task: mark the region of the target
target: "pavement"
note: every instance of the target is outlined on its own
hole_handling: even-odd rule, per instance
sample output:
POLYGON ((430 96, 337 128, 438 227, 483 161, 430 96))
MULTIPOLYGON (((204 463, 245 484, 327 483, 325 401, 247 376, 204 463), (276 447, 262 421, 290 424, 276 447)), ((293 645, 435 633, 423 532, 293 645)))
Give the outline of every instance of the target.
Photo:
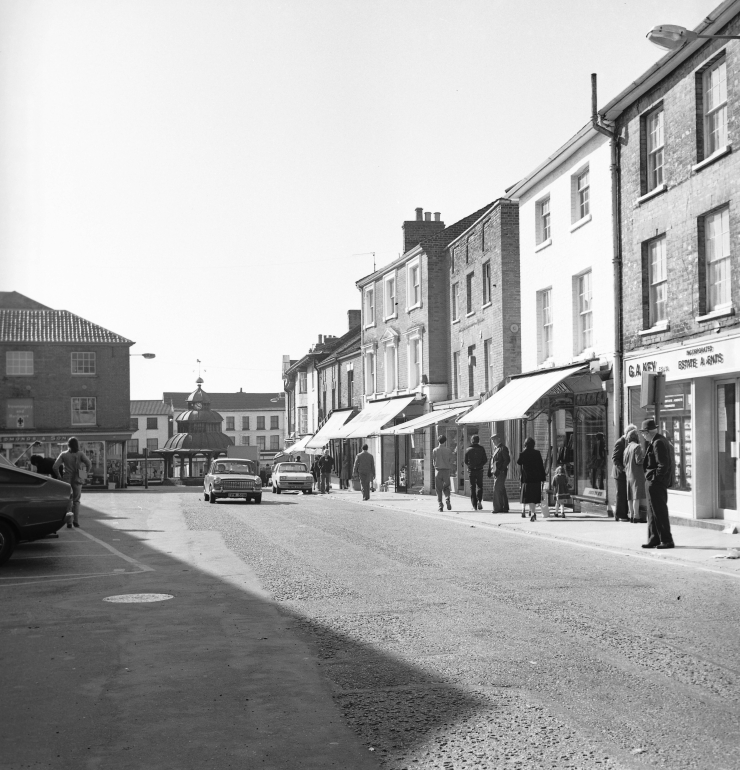
MULTIPOLYGON (((644 549, 640 546, 647 541, 647 525, 616 521, 603 515, 586 513, 566 514, 566 518, 558 517, 543 518, 539 512, 535 522, 521 516, 522 504, 514 502, 508 514, 492 513, 491 502, 484 502, 484 511, 473 510, 469 498, 456 495, 451 496, 452 511, 439 512, 436 497, 428 495, 412 495, 390 492, 376 492, 371 495, 371 505, 413 514, 455 520, 474 526, 501 528, 528 537, 564 541, 586 548, 604 550, 650 561, 684 566, 740 578, 740 558, 726 558, 736 550, 740 556, 740 535, 689 526, 673 526, 672 531, 676 548, 668 550, 644 549)), ((326 499, 346 501, 364 505, 359 492, 333 489, 326 499)))

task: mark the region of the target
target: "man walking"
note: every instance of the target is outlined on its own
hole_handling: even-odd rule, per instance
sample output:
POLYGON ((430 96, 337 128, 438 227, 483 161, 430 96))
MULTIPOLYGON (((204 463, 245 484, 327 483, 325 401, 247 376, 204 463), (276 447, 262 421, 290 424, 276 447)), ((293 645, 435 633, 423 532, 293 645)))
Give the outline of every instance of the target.
POLYGON ((669 549, 674 547, 667 504, 667 490, 673 484, 672 475, 673 459, 670 446, 664 436, 658 432, 657 425, 653 419, 646 419, 641 426, 641 434, 648 443, 643 464, 647 485, 647 491, 650 505, 648 511, 648 542, 642 545, 643 548, 669 549))
POLYGON ((454 456, 450 449, 446 446, 446 435, 440 435, 438 439, 438 445, 432 452, 433 465, 435 470, 435 485, 438 501, 439 511, 443 511, 443 493, 445 497, 447 509, 451 511, 450 492, 451 494, 450 480, 451 472, 454 466, 454 456))
POLYGON ((484 449, 480 444, 479 436, 477 434, 471 437, 471 445, 467 449, 464 456, 464 462, 468 469, 470 488, 471 500, 474 510, 482 510, 483 488, 483 471, 488 461, 487 455, 484 449))
POLYGON ((510 462, 510 454, 502 436, 497 435, 492 438, 494 447, 488 471, 488 478, 493 476, 494 480, 493 499, 493 513, 504 513, 509 512, 509 502, 505 484, 510 462))
POLYGON ((330 456, 329 449, 325 449, 323 455, 318 459, 317 464, 320 477, 320 483, 319 494, 328 494, 330 490, 331 472, 334 466, 334 459, 330 456))
POLYGON ((368 451, 368 445, 364 444, 360 453, 356 456, 353 468, 353 475, 359 476, 360 480, 363 500, 370 500, 370 486, 372 481, 375 477, 375 463, 374 458, 368 451))

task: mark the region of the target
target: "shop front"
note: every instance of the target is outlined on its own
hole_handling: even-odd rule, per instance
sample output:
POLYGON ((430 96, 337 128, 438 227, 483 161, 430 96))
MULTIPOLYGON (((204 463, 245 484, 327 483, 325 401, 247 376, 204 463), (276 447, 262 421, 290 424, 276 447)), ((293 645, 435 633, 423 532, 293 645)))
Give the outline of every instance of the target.
POLYGON ((653 407, 640 408, 640 391, 643 372, 663 372, 666 380, 664 401, 659 410, 659 429, 673 444, 676 483, 669 493, 669 510, 671 514, 692 518, 740 521, 740 478, 737 467, 740 456, 740 334, 686 340, 681 344, 645 350, 625 356, 626 419, 638 425, 644 419, 655 416, 653 407))

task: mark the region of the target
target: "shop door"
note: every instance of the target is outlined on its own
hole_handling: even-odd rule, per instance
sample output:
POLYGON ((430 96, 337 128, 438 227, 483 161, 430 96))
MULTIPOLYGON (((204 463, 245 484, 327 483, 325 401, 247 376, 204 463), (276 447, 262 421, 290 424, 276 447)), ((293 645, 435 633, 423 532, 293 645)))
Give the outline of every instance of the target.
POLYGON ((716 387, 717 436, 718 440, 717 471, 717 505, 720 514, 727 518, 736 519, 738 511, 738 443, 740 439, 738 435, 739 414, 738 393, 738 380, 717 382, 716 387))
POLYGON ((410 470, 408 461, 409 455, 408 447, 409 439, 408 435, 399 435, 395 437, 397 445, 396 451, 397 463, 397 475, 398 481, 396 491, 405 493, 408 491, 409 479, 409 474, 410 470))

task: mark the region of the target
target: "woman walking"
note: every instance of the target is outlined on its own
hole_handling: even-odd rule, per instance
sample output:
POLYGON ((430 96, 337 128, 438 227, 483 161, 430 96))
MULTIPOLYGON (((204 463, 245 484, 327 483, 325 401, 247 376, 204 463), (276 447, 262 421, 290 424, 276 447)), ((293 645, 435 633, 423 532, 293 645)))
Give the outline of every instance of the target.
POLYGON ((642 501, 646 500, 646 481, 643 466, 644 452, 640 444, 637 430, 634 425, 629 425, 626 434, 627 445, 624 452, 623 461, 626 475, 627 487, 627 502, 629 510, 630 522, 635 523, 640 522, 640 512, 642 501))
POLYGON ((352 471, 352 460, 348 442, 344 442, 342 449, 342 455, 340 477, 340 489, 349 489, 352 471))
MULTIPOLYGON (((524 441, 525 448, 518 457, 517 463, 520 467, 521 485, 521 496, 520 500, 524 505, 528 505, 530 512, 530 521, 536 521, 536 505, 542 501, 542 483, 547 479, 541 454, 535 448, 535 441, 531 436, 524 441)), ((527 517, 524 510, 521 517, 527 517)))
POLYGON ((60 454, 54 462, 53 470, 56 475, 71 485, 72 489, 72 496, 70 500, 70 505, 66 518, 67 528, 79 527, 79 513, 82 485, 92 467, 91 460, 79 449, 79 443, 76 437, 69 437, 68 442, 68 449, 60 454), (61 466, 63 474, 58 473, 61 466))

